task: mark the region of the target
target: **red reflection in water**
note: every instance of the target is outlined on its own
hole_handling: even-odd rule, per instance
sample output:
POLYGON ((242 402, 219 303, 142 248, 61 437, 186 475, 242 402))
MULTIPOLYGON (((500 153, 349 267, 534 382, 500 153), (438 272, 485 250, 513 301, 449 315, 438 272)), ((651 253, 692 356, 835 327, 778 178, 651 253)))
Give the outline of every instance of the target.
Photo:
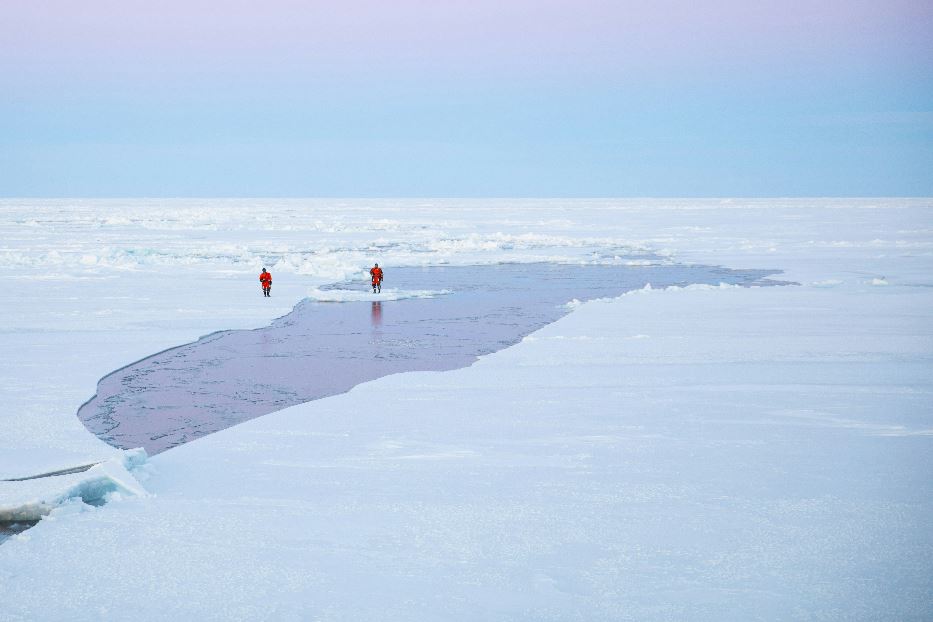
POLYGON ((371 321, 373 326, 376 327, 380 326, 382 323, 382 305, 381 301, 373 301, 371 308, 371 321))

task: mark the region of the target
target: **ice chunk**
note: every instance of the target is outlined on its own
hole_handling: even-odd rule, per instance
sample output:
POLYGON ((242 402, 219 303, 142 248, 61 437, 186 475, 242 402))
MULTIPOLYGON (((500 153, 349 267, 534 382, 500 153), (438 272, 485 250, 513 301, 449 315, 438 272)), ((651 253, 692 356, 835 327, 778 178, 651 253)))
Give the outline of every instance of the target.
POLYGON ((83 472, 13 481, 0 481, 0 521, 35 521, 70 500, 77 499, 91 505, 102 505, 108 500, 108 496, 116 492, 122 497, 148 496, 146 492, 129 470, 138 468, 146 462, 145 450, 137 449, 125 452, 122 458, 113 458, 95 465, 83 472))

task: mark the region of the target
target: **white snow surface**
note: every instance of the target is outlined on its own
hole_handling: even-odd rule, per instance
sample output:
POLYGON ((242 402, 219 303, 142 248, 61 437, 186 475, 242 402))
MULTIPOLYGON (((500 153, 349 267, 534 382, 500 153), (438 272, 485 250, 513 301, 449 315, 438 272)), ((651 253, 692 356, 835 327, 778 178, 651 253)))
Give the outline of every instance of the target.
POLYGON ((0 350, 0 480, 99 462, 99 471, 0 484, 0 504, 53 510, 35 527, 0 544, 0 620, 186 619, 268 620, 923 620, 933 618, 933 399, 933 199, 387 201, 0 201, 0 262, 8 274, 0 350), (390 280, 393 266, 544 260, 619 264, 669 260, 778 270, 801 285, 780 288, 694 287, 641 290, 613 299, 574 304, 570 315, 464 370, 392 375, 331 398, 289 408, 180 446, 126 470, 121 455, 86 432, 73 414, 104 374, 131 361, 215 330, 263 325, 323 284, 356 275, 366 296, 365 269, 377 260, 390 280), (81 490, 102 473, 110 479, 101 508, 83 504, 81 490), (261 297, 257 274, 264 265, 274 273, 273 299, 261 297))

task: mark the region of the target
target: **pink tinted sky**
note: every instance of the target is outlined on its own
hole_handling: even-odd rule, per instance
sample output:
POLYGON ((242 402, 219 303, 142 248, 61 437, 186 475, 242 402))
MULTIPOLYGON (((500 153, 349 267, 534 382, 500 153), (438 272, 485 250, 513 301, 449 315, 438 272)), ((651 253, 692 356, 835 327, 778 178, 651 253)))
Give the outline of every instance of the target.
POLYGON ((399 2, 364 0, 333 2, 285 0, 256 1, 152 0, 5 0, 0 11, 0 55, 3 73, 25 72, 102 79, 148 69, 139 79, 213 71, 225 72, 324 73, 384 71, 402 74, 418 71, 537 77, 587 77, 666 70, 719 72, 745 68, 780 72, 799 65, 858 70, 896 64, 929 66, 933 57, 933 2, 914 0, 790 0, 685 2, 680 0, 597 1, 513 0, 430 1, 410 0, 399 2))
POLYGON ((174 196, 546 196, 933 195, 933 0, 345 0, 338 2, 275 0, 0 0, 0 195, 174 196))

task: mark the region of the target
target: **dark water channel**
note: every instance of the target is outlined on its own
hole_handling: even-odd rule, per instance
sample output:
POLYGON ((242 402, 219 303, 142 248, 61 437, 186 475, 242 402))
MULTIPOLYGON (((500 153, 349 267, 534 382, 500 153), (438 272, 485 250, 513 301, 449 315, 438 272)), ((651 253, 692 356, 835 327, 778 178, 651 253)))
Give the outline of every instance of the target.
MULTIPOLYGON (((527 335, 569 313, 566 302, 614 296, 650 283, 656 287, 697 283, 778 284, 761 280, 778 271, 726 269, 702 266, 641 266, 637 267, 542 264, 509 264, 489 266, 398 268, 387 271, 386 286, 396 290, 451 290, 449 294, 428 298, 338 303, 304 300, 289 313, 261 329, 221 331, 146 358, 114 372, 100 380, 96 395, 79 409, 78 416, 89 430, 111 445, 125 449, 142 446, 152 455, 205 435, 289 406, 349 391, 355 385, 390 374, 418 370, 449 370, 470 365, 477 357, 513 345, 527 335)), ((365 284, 344 284, 333 288, 366 290, 365 284)))
POLYGON ((35 525, 39 521, 0 521, 0 543, 1 543, 15 535, 23 532, 35 525))

